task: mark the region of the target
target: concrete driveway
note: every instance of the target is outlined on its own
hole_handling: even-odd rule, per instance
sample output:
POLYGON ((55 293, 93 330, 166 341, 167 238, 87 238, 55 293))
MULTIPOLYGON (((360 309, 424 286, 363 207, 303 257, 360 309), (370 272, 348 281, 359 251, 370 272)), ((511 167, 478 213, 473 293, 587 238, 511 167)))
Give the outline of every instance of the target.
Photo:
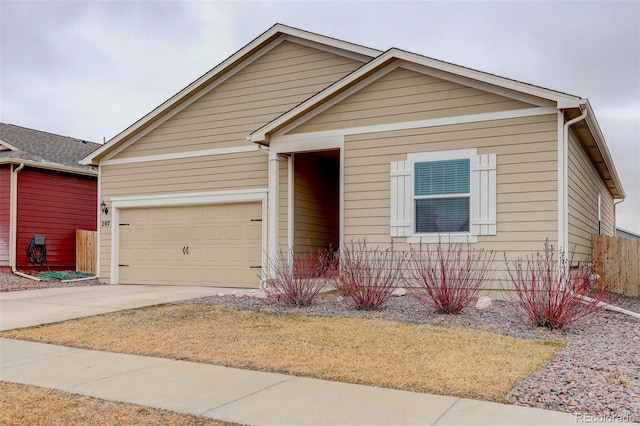
POLYGON ((108 285, 106 286, 95 286, 43 289, 0 293, 0 331, 63 321, 71 319, 90 316, 127 309, 148 306, 200 297, 216 295, 222 293, 228 294, 237 291, 249 291, 229 288, 172 286, 130 285, 108 285))

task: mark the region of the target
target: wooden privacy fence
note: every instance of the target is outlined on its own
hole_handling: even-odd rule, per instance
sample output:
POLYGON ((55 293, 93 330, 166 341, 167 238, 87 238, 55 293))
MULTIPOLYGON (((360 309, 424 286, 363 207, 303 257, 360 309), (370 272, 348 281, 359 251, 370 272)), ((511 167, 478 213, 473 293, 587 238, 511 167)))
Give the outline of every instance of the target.
POLYGON ((633 296, 640 296, 640 239, 631 239, 621 238, 599 235, 593 235, 592 240, 592 257, 594 265, 594 270, 598 274, 611 285, 613 291, 623 294, 633 296))
POLYGON ((89 272, 97 274, 97 231, 76 230, 76 271, 89 272))

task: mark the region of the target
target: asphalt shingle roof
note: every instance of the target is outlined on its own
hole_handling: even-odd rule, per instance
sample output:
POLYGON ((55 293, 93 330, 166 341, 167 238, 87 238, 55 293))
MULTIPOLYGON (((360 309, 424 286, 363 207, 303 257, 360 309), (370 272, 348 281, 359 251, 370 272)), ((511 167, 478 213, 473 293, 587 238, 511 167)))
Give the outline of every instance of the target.
POLYGON ((0 145, 0 161, 4 158, 29 161, 40 163, 46 166, 48 164, 73 168, 80 170, 90 170, 89 166, 80 165, 79 161, 101 146, 100 144, 23 127, 4 123, 0 123, 0 141, 10 145, 18 150, 3 150, 0 145))

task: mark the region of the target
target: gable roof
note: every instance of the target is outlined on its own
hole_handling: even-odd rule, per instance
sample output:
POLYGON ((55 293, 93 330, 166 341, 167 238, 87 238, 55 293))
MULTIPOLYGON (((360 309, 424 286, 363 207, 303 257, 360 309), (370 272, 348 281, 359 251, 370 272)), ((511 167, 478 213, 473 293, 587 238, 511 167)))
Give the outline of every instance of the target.
POLYGON ((250 134, 249 140, 256 143, 268 144, 270 135, 294 123, 312 111, 342 94, 389 65, 400 61, 405 64, 417 65, 429 70, 431 74, 438 76, 451 76, 498 88, 507 96, 516 98, 529 97, 528 101, 542 105, 544 100, 552 102, 557 109, 570 111, 569 119, 579 115, 581 110, 586 109, 588 113, 585 120, 588 132, 582 135, 587 153, 614 199, 626 196, 605 141, 588 99, 476 70, 427 57, 395 48, 391 48, 353 72, 250 134))
POLYGON ((381 51, 356 44, 306 31, 280 24, 276 24, 215 67, 177 93, 162 104, 110 140, 100 148, 83 159, 82 164, 97 164, 98 160, 131 138, 144 131, 150 127, 165 114, 178 107, 193 95, 213 84, 243 62, 260 51, 279 38, 289 39, 341 53, 366 62, 381 54, 381 51))
POLYGON ((502 88, 517 94, 525 94, 535 98, 545 99, 557 103, 559 108, 578 108, 583 101, 580 97, 575 96, 487 73, 427 57, 395 48, 391 48, 382 54, 345 77, 292 109, 254 132, 250 136, 250 140, 257 143, 268 142, 268 136, 342 93, 353 87, 361 81, 396 61, 401 61, 422 66, 440 74, 444 73, 502 88))
POLYGON ((35 167, 86 175, 96 176, 97 172, 85 165, 80 165, 80 160, 101 146, 100 144, 23 127, 5 123, 0 123, 0 164, 5 163, 17 164, 22 163, 35 167))
POLYGON ((579 115, 581 111, 586 109, 588 114, 585 120, 587 132, 576 129, 582 139, 586 152, 614 198, 625 198, 625 194, 607 146, 588 99, 457 65, 395 48, 390 49, 385 52, 280 24, 276 24, 244 47, 186 87, 82 160, 82 165, 96 164, 105 156, 119 147, 132 142, 176 111, 191 98, 205 90, 211 88, 228 74, 277 40, 292 40, 356 58, 364 62, 362 66, 315 95, 248 135, 247 140, 262 144, 268 144, 269 136, 293 123, 314 109, 328 102, 394 62, 400 62, 427 69, 434 75, 452 77, 472 84, 479 84, 490 90, 495 89, 508 96, 541 105, 551 105, 566 112, 569 119, 579 115))

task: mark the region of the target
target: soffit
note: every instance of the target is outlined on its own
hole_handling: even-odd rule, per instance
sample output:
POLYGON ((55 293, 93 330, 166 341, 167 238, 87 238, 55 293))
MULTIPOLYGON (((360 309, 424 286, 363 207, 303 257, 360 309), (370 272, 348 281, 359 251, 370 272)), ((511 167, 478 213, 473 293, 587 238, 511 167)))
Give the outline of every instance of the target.
MULTIPOLYGON (((578 137, 579 142, 585 151, 591 162, 613 197, 617 199, 621 199, 625 197, 625 193, 623 189, 615 167, 606 147, 605 141, 599 136, 600 132, 596 122, 592 115, 591 120, 586 119, 573 125, 572 128, 578 137)), ((582 113, 577 109, 570 109, 566 111, 567 121, 577 117, 582 113)), ((589 113, 594 114, 590 110, 589 113)))

